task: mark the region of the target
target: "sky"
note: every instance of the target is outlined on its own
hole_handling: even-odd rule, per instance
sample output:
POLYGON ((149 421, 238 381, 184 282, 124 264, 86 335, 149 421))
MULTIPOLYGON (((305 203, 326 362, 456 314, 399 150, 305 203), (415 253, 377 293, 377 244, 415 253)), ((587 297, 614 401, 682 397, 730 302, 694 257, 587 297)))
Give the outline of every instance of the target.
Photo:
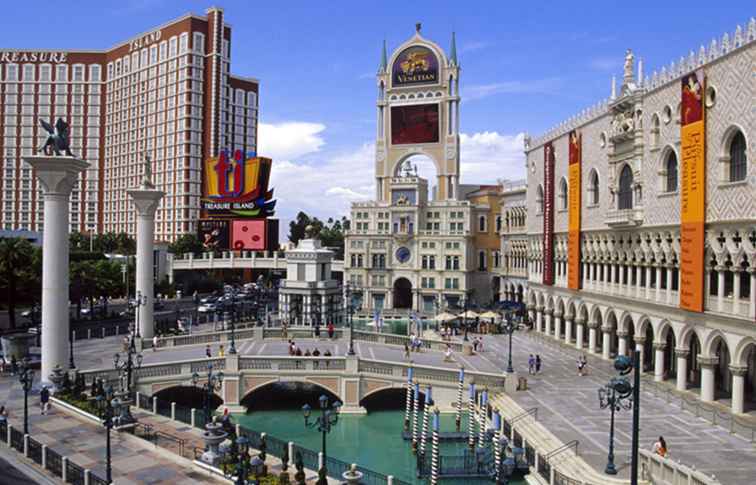
POLYGON ((210 5, 221 6, 232 29, 231 72, 260 79, 259 155, 273 158, 272 186, 278 199, 277 214, 285 225, 300 210, 323 219, 347 215, 351 202, 374 197, 375 75, 384 38, 390 52, 414 34, 415 22, 422 22, 422 34, 448 51, 452 33, 456 31, 462 101, 460 109, 462 183, 491 184, 502 178, 517 179, 525 176, 522 136, 526 132, 536 136, 566 118, 608 96, 612 74, 620 78, 625 50, 631 47, 648 74, 729 32, 756 14, 753 1, 619 1, 393 1, 231 1, 211 2, 164 0, 74 1, 59 9, 41 2, 4 2, 0 48, 105 49, 189 12, 203 14, 210 5))

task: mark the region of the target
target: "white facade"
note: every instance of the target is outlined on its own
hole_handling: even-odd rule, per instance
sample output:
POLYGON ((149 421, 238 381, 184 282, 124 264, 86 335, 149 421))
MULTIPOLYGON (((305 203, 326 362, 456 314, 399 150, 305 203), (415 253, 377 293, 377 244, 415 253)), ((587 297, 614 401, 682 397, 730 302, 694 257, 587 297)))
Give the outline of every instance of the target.
POLYGON ((679 390, 692 389, 706 402, 725 398, 736 414, 753 405, 756 380, 756 112, 753 108, 756 95, 752 66, 756 65, 756 22, 752 19, 747 28, 738 30, 643 79, 630 57, 620 90, 608 100, 563 123, 542 137, 526 143, 528 185, 527 218, 529 281, 528 308, 538 330, 607 358, 636 349, 641 353, 645 369, 659 381, 670 380, 679 390), (680 208, 680 76, 702 67, 706 77, 706 189, 705 310, 702 314, 679 308, 680 208), (568 133, 573 129, 582 134, 581 221, 581 291, 567 289, 567 197, 568 133), (556 158, 554 192, 554 285, 543 285, 543 222, 544 144, 552 141, 556 158))

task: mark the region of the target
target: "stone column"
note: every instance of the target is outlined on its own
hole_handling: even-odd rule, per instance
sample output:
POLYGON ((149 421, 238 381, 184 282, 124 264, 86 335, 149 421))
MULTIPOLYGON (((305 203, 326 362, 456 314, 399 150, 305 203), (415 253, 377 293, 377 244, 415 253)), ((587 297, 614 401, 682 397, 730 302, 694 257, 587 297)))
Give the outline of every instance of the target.
POLYGON ((610 293, 614 294, 615 293, 616 285, 615 281, 616 279, 616 270, 617 266, 615 263, 611 263, 610 266, 610 293))
POLYGON ((701 401, 708 402, 714 401, 714 368, 718 363, 718 357, 710 357, 706 358, 699 354, 698 361, 701 368, 701 401))
POLYGON ((537 308, 536 306, 536 328, 539 333, 543 333, 543 313, 544 309, 542 306, 538 306, 537 308))
POLYGON ((589 265, 589 263, 585 262, 584 262, 582 264, 583 269, 582 276, 582 288, 588 288, 589 265))
POLYGON ((687 370, 688 358, 690 354, 690 349, 675 349, 675 354, 677 361, 677 366, 676 389, 680 391, 685 391, 687 388, 687 370))
POLYGON ((659 265, 657 266, 656 267, 656 282, 655 301, 657 302, 661 302, 661 287, 662 269, 660 265, 659 265))
POLYGON ((664 380, 664 356, 665 350, 667 346, 666 342, 654 342, 653 346, 654 350, 654 381, 660 382, 664 380))
POLYGON ((756 319, 756 267, 749 268, 750 276, 750 295, 749 316, 756 319))
POLYGON ((717 290, 717 311, 723 312, 724 308, 725 273, 726 267, 722 265, 717 265, 715 269, 717 272, 718 287, 717 290))
POLYGON ((564 340, 566 344, 570 344, 571 343, 572 335, 572 326, 574 319, 574 315, 571 315, 565 318, 565 329, 564 340))
POLYGON ((554 322, 553 333, 554 337, 558 340, 562 338, 561 331, 562 313, 561 313, 557 311, 555 312, 554 313, 554 322))
POLYGON ((738 315, 740 310, 740 294, 741 290, 740 283, 740 273, 743 268, 734 265, 730 268, 733 273, 733 288, 732 311, 732 315, 738 315))
POLYGON ((636 298, 640 298, 641 290, 641 273, 642 269, 641 265, 636 263, 635 268, 635 294, 636 298))
POLYGON ((645 268, 646 270, 645 292, 644 292, 646 300, 651 298, 651 281, 652 267, 650 263, 648 263, 645 268))
POLYGON ((164 192, 155 189, 150 186, 143 184, 140 188, 128 190, 128 195, 132 198, 137 214, 137 243, 136 266, 136 291, 140 292, 146 304, 138 309, 139 320, 137 323, 142 339, 152 339, 154 335, 154 276, 153 272, 154 260, 154 243, 155 213, 163 196, 164 192))
POLYGON ((732 377, 732 400, 731 409, 734 414, 742 414, 744 411, 744 379, 747 374, 748 368, 745 366, 733 366, 729 366, 732 377))
POLYGON ((627 341, 628 331, 617 331, 618 341, 618 356, 623 356, 627 355, 627 341))
POLYGON ((590 281, 590 285, 591 289, 595 289, 597 285, 596 284, 596 263, 591 261, 590 266, 591 272, 590 281))
POLYGON ((597 334, 596 330, 598 326, 597 322, 591 322, 588 324, 589 330, 589 341, 588 346, 589 352, 595 354, 596 350, 596 342, 597 334))
POLYGON ((644 366, 645 358, 644 351, 645 337, 639 337, 641 338, 635 337, 635 351, 639 353, 640 363, 640 371, 642 375, 644 372, 644 366))
POLYGON ((35 171, 44 192, 44 235, 43 240, 41 354, 41 382, 50 384, 50 375, 55 366, 59 365, 64 369, 68 369, 69 299, 69 202, 71 191, 78 180, 79 174, 90 166, 87 162, 72 157, 60 156, 32 156, 23 158, 35 171))
POLYGON ((666 286, 666 304, 672 304, 672 292, 673 272, 675 268, 673 263, 667 263, 666 286))
POLYGON ((610 359, 611 335, 612 327, 608 326, 602 326, 602 357, 606 359, 610 359))
POLYGON ((578 350, 582 350, 584 346, 584 336, 585 320, 580 318, 575 319, 576 325, 576 343, 575 345, 578 350))
POLYGON ((544 310, 545 318, 545 329, 544 333, 547 335, 551 335, 552 321, 553 309, 546 309, 544 310))

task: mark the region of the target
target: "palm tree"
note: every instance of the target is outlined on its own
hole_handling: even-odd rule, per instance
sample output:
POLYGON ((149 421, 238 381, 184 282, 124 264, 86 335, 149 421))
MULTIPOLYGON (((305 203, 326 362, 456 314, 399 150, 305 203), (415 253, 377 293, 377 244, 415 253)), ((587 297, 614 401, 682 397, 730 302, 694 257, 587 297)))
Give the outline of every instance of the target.
POLYGON ((19 238, 0 238, 0 274, 5 281, 7 292, 9 323, 11 329, 16 329, 15 309, 15 305, 18 298, 17 291, 18 282, 22 272, 32 264, 33 247, 27 240, 19 238))

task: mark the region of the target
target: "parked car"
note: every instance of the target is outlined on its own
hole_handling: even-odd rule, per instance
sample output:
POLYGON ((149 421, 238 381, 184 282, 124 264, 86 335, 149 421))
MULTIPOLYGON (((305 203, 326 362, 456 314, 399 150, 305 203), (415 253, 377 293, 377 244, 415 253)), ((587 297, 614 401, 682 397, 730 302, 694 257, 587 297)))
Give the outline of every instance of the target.
POLYGON ((197 310, 200 313, 211 313, 215 312, 217 307, 214 303, 207 303, 200 305, 197 310))

